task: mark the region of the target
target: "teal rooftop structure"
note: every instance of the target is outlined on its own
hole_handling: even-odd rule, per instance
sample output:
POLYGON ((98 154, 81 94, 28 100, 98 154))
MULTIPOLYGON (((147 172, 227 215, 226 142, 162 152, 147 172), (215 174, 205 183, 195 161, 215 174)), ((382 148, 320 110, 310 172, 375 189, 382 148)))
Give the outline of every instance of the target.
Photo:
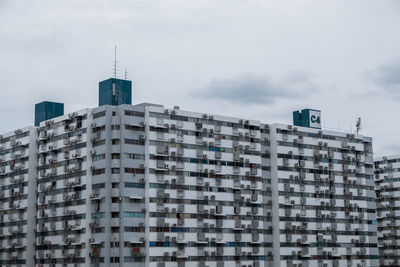
POLYGON ((62 103, 53 102, 47 101, 43 101, 43 102, 36 104, 35 105, 35 126, 39 126, 40 122, 64 115, 64 104, 62 103))
POLYGON ((107 105, 111 105, 116 106, 123 104, 127 104, 132 105, 132 83, 131 81, 114 78, 110 78, 99 83, 99 106, 107 105))
POLYGON ((293 114, 293 125, 296 126, 307 127, 312 128, 321 129, 321 112, 320 110, 308 109, 304 109, 300 111, 294 111, 293 114))

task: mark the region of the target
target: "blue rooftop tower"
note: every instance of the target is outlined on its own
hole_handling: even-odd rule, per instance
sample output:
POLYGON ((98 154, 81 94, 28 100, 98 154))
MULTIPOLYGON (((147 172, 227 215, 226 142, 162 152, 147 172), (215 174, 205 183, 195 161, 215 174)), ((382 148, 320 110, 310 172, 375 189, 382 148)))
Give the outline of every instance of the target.
POLYGON ((123 104, 127 104, 132 105, 132 82, 127 80, 123 80, 114 78, 110 78, 99 83, 99 106, 106 105, 111 105, 115 106, 123 104))
POLYGON ((294 126, 298 126, 321 129, 321 112, 320 110, 308 109, 304 109, 300 111, 294 111, 293 114, 293 124, 294 126))
POLYGON ((64 115, 64 104, 55 102, 44 101, 35 105, 35 126, 39 126, 40 122, 64 115))

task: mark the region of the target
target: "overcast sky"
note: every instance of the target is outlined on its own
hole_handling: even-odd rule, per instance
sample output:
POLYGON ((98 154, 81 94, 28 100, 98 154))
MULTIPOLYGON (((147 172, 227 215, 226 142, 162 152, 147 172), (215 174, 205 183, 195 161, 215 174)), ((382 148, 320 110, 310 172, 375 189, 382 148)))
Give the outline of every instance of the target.
POLYGON ((114 1, 0 0, 0 133, 33 124, 34 103, 46 100, 65 102, 65 113, 88 107, 96 107, 98 99, 97 90, 98 82, 111 77, 115 43, 118 47, 118 68, 121 79, 126 67, 129 79, 134 80, 133 103, 149 102, 163 104, 168 107, 179 105, 182 109, 261 120, 266 123, 280 122, 291 123, 293 110, 309 107, 322 110, 323 126, 354 131, 356 118, 362 117, 363 134, 373 137, 376 156, 400 153, 400 9, 400 0, 310 1, 223 0, 185 1, 172 0, 114 1))

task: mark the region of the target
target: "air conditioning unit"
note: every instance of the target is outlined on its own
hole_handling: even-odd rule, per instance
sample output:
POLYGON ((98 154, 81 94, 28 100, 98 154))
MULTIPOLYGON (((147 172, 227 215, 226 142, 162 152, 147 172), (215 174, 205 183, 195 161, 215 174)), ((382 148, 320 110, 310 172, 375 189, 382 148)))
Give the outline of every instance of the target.
POLYGON ((70 210, 69 209, 68 214, 72 215, 76 214, 76 210, 70 210))
POLYGON ((72 118, 78 115, 77 114, 76 112, 72 112, 74 113, 70 113, 69 116, 68 114, 69 118, 72 118))

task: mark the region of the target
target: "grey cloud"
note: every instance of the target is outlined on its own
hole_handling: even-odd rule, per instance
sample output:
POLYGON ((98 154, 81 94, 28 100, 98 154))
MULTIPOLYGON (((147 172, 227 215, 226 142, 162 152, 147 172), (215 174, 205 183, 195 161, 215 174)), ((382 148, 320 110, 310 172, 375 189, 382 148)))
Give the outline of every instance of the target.
POLYGON ((243 74, 235 77, 214 79, 210 81, 200 94, 204 98, 210 98, 216 100, 220 100, 232 103, 253 104, 270 104, 274 103, 279 99, 291 99, 304 98, 310 95, 316 88, 311 79, 309 74, 304 72, 295 72, 287 75, 281 80, 275 82, 267 75, 243 74))
POLYGON ((398 145, 398 141, 400 140, 393 140, 393 138, 391 138, 391 139, 388 143, 387 141, 381 146, 379 151, 373 151, 381 155, 396 155, 400 154, 400 145, 398 145))
POLYGON ((376 69, 367 73, 366 76, 379 86, 381 86, 384 91, 391 94, 391 96, 400 97, 400 58, 398 58, 380 66, 376 69))
POLYGON ((11 1, 9 0, 0 0, 0 11, 4 9, 3 8, 11 1))
MULTIPOLYGON (((97 106, 97 82, 110 77, 114 55, 114 44, 118 44, 118 55, 120 74, 127 68, 130 78, 134 80, 133 103, 154 102, 171 106, 180 105, 184 109, 239 117, 256 118, 266 122, 291 122, 291 110, 306 107, 322 109, 327 124, 351 125, 355 114, 360 114, 370 125, 367 135, 373 135, 378 147, 388 138, 388 128, 393 133, 400 132, 400 125, 376 127, 381 121, 392 122, 397 120, 398 102, 378 96, 391 94, 383 90, 366 94, 365 80, 359 79, 366 66, 379 66, 377 59, 399 57, 400 35, 400 17, 394 5, 399 6, 398 1, 371 1, 366 5, 364 0, 346 1, 310 1, 306 4, 295 1, 203 1, 186 1, 166 0, 157 2, 124 0, 117 2, 109 0, 96 1, 62 1, 40 0, 30 1, 0 0, 0 93, 0 133, 32 123, 34 104, 44 100, 63 101, 68 113, 83 107, 97 106), (316 75, 315 79, 305 72, 292 73, 283 77, 283 73, 293 70, 306 70, 316 75), (233 75, 243 73, 260 73, 267 72, 272 75, 233 75), (192 92, 188 98, 188 88, 201 89, 192 92)), ((392 74, 378 81, 394 81, 392 74)))

